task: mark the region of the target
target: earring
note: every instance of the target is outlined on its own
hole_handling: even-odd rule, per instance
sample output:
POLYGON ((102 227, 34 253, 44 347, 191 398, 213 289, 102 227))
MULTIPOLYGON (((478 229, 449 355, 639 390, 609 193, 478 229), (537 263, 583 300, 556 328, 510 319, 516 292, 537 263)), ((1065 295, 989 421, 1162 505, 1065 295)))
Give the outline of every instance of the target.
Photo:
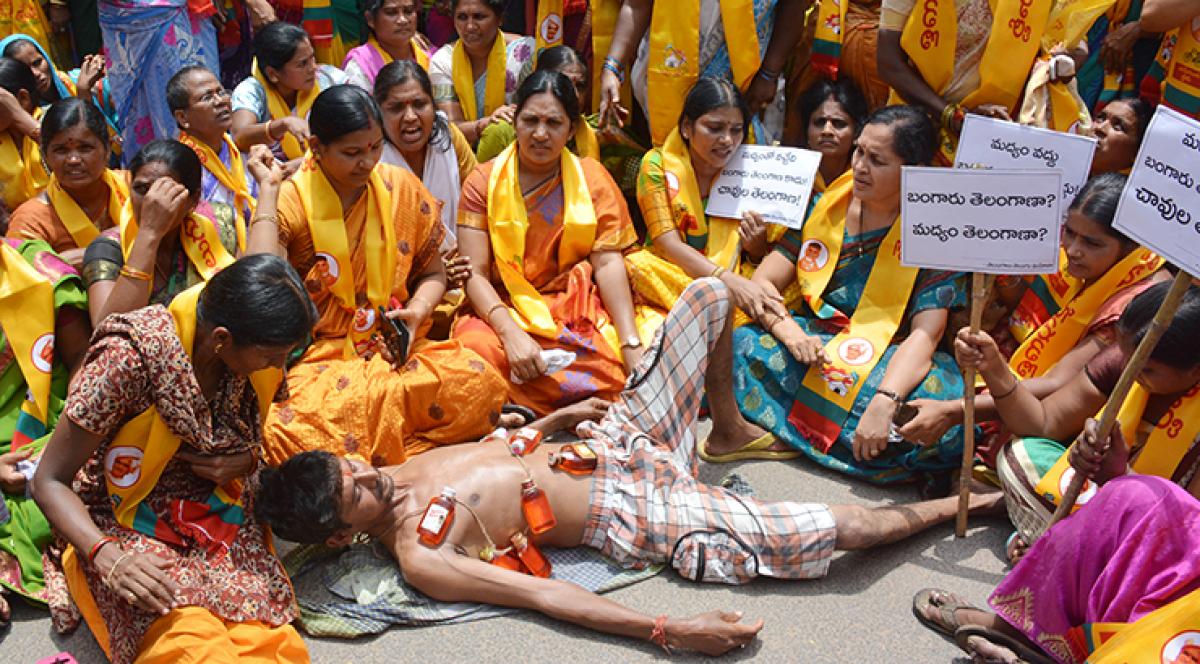
POLYGON ((183 125, 183 129, 186 130, 190 128, 190 124, 188 123, 184 123, 183 125))
POLYGON ((223 349, 223 344, 219 342, 216 346, 214 350, 214 355, 220 355, 220 354, 223 349))

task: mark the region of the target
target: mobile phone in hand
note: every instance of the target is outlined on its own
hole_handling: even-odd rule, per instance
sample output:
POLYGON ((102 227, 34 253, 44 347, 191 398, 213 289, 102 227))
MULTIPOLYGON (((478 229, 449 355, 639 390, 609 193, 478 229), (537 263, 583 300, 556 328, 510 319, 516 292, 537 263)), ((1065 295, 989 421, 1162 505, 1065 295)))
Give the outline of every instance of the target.
POLYGON ((378 309, 384 341, 391 355, 394 364, 399 365, 406 362, 411 339, 411 334, 406 324, 401 320, 389 317, 385 308, 381 306, 378 309))

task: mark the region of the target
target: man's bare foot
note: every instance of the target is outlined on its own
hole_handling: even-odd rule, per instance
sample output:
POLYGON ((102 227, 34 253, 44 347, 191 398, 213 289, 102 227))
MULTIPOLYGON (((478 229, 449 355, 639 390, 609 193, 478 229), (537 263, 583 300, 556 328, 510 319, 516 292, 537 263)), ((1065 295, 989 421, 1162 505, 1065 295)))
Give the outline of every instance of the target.
MULTIPOLYGON (((705 447, 705 452, 712 456, 719 456, 735 452, 740 450, 750 443, 767 435, 767 431, 739 417, 740 422, 732 424, 720 425, 713 419, 713 427, 705 447)), ((767 450, 771 451, 788 452, 793 450, 784 443, 776 440, 767 450)))

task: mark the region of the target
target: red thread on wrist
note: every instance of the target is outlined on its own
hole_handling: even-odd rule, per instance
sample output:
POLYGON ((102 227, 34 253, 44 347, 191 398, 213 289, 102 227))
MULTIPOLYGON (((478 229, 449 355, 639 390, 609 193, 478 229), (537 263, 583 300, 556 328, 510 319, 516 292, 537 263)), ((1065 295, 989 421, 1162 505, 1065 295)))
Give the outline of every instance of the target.
POLYGON ((655 620, 655 624, 651 634, 649 640, 663 648, 666 653, 671 654, 671 649, 667 641, 665 626, 668 619, 668 615, 664 614, 659 616, 655 620))

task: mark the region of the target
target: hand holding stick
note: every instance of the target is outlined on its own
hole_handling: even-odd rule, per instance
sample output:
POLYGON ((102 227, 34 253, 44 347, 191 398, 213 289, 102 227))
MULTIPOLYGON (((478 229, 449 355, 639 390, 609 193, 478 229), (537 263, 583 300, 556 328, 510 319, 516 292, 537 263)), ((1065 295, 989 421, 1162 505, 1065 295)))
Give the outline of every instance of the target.
MULTIPOLYGON (((970 368, 963 372, 964 380, 964 393, 963 424, 964 444, 962 462, 959 481, 959 500, 955 531, 956 537, 964 537, 966 533, 970 493, 970 482, 973 470, 975 439, 975 391, 976 369, 970 368)), ((981 326, 984 307, 991 281, 986 274, 976 272, 972 274, 972 285, 970 327, 972 333, 978 332, 981 326)))
MULTIPOLYGON (((1181 270, 1176 276, 1171 287, 1142 340, 1126 365, 1103 411, 1096 436, 1096 441, 1106 441, 1111 434, 1119 412, 1137 376, 1141 371, 1175 314, 1192 281, 1192 276, 1181 270)), ((1058 522, 1070 514, 1086 480, 1082 473, 1076 472, 1048 524, 1039 536, 1058 522)))

